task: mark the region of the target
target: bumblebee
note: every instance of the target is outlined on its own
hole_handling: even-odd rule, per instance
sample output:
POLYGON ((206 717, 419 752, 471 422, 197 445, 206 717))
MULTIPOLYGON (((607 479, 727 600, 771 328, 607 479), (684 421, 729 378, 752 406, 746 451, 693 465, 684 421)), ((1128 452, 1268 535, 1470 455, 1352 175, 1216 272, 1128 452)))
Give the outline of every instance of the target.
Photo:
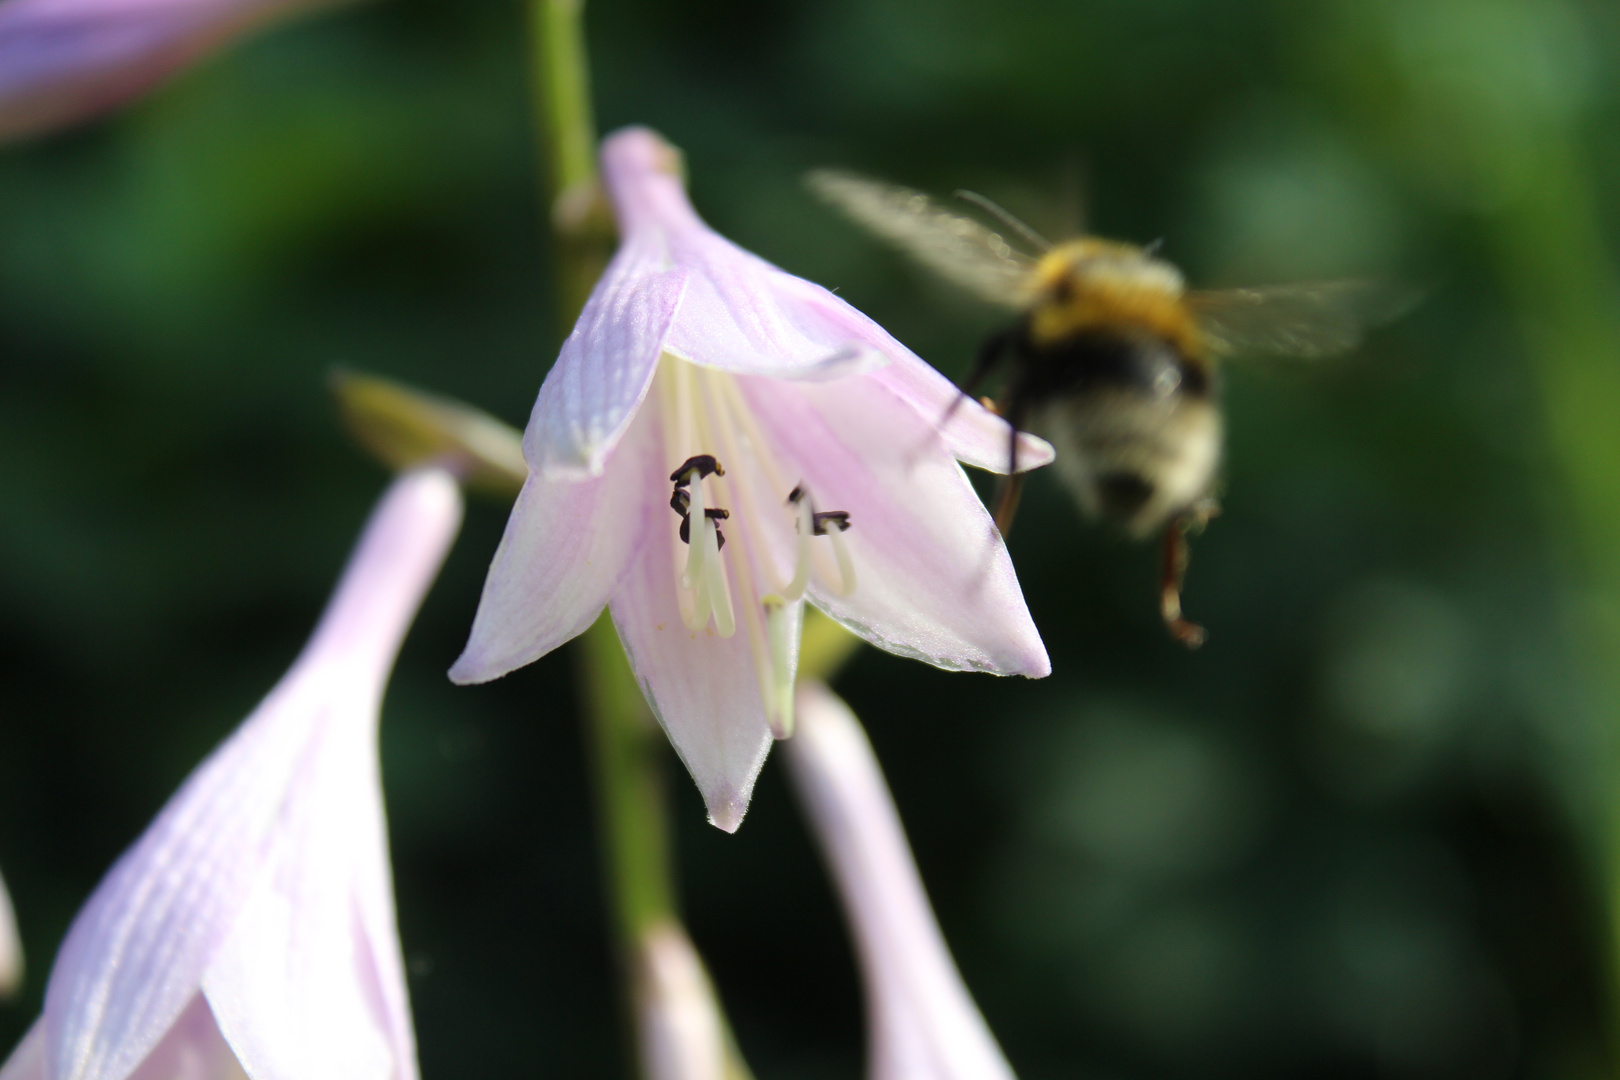
POLYGON ((1189 291, 1179 270, 1148 247, 1090 237, 1051 244, 981 196, 957 193, 992 214, 1036 251, 1021 253, 999 232, 916 191, 841 172, 821 169, 806 177, 812 191, 940 276, 993 304, 1018 313, 1017 321, 984 342, 962 387, 970 395, 1000 367, 1006 370, 999 402, 984 401, 1011 424, 1008 473, 996 502, 996 522, 1005 534, 1012 524, 1022 480, 1017 471, 1017 432, 1034 431, 1054 443, 1057 469, 1087 516, 1107 522, 1138 540, 1162 531, 1160 612, 1172 636, 1192 649, 1204 643, 1205 630, 1183 617, 1180 598, 1187 564, 1187 538, 1218 512, 1217 495, 1223 440, 1217 361, 1235 355, 1265 354, 1317 358, 1351 351, 1368 327, 1400 313, 1407 303, 1390 289, 1364 281, 1335 281, 1216 291, 1189 291))

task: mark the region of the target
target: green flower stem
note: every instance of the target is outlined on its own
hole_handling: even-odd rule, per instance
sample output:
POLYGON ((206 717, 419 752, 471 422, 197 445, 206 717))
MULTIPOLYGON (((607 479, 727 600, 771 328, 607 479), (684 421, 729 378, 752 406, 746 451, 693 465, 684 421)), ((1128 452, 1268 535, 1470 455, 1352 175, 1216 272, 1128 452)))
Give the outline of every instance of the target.
MULTIPOLYGON (((662 926, 678 924, 664 776, 668 753, 609 617, 605 612, 580 639, 577 647, 582 701, 589 729, 602 838, 604 867, 618 950, 628 976, 645 940, 662 926)), ((614 227, 596 172, 596 137, 587 72, 582 0, 530 0, 536 118, 545 157, 546 211, 554 237, 559 326, 572 325, 611 256, 614 227)), ((727 1045, 726 1080, 752 1080, 717 1000, 712 1003, 727 1045)), ((631 1009, 636 1009, 635 988, 627 977, 631 1009)))
POLYGON ((579 640, 583 704, 590 719, 600 817, 607 863, 606 873, 617 922, 617 938, 628 952, 648 928, 676 916, 663 778, 664 755, 663 738, 649 710, 608 614, 604 613, 579 640))
POLYGON ((559 325, 570 326, 577 317, 611 253, 613 223, 600 187, 596 166, 596 132, 589 87, 588 65, 583 27, 583 0, 529 0, 536 118, 545 155, 541 165, 546 187, 545 209, 557 244, 556 259, 559 325))

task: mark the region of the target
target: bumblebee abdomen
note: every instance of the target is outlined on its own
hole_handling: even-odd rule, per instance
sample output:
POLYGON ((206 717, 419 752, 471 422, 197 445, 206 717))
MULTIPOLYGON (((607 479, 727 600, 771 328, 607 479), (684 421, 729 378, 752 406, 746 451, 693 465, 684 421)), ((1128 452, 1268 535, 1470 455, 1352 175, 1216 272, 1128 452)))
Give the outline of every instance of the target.
POLYGON ((1194 508, 1213 493, 1220 456, 1223 429, 1210 370, 1161 337, 1132 328, 1110 332, 1089 331, 1037 348, 1025 343, 1025 383, 1020 390, 1035 404, 1033 424, 1051 439, 1057 451, 1056 465, 1089 515, 1115 523, 1132 535, 1144 536, 1194 508))

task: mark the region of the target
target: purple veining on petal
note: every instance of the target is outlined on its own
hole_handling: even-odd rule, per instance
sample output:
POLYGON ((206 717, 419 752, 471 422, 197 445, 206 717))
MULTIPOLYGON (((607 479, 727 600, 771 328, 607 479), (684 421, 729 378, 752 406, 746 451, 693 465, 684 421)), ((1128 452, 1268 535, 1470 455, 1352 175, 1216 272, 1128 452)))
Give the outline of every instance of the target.
POLYGON ((382 689, 402 638, 460 523, 461 503, 454 479, 432 470, 398 479, 375 511, 312 639, 290 671, 239 729, 192 774, 147 830, 114 866, 77 917, 51 971, 38 1049, 46 1075, 84 1080, 129 1080, 188 1022, 205 987, 226 1039, 245 1063, 270 1042, 306 1048, 349 1071, 333 1073, 307 1061, 291 1074, 273 1065, 253 1072, 263 1080, 286 1076, 368 1078, 365 1062, 386 1061, 374 1075, 412 1080, 415 1069, 392 917, 374 737, 382 689), (274 963, 237 963, 250 935, 256 948, 280 944, 274 963), (243 1002, 303 1003, 290 1011, 233 1008, 243 1002))

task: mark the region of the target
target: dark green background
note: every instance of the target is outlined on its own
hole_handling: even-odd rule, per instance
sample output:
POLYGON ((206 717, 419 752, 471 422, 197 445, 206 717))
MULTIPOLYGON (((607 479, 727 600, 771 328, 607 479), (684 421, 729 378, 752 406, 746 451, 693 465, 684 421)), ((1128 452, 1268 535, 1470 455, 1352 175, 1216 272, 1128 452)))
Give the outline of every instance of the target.
MULTIPOLYGON (((1056 673, 1040 683, 949 674, 868 651, 840 681, 884 760, 948 938, 984 1011, 1022 1077, 1587 1077, 1610 1071, 1608 945, 1600 889, 1607 750, 1564 613, 1584 600, 1563 488, 1493 231, 1520 195, 1513 134, 1556 121, 1573 133, 1611 251, 1620 203, 1619 44, 1613 7, 1518 0, 811 0, 691 4, 597 0, 587 12, 601 124, 652 124, 688 152, 694 201, 715 227, 783 266, 839 290, 951 375, 998 319, 924 279, 811 200, 797 179, 806 168, 835 163, 942 192, 972 186, 1054 232, 1071 223, 1164 248, 1201 285, 1363 275, 1424 284, 1427 303, 1342 364, 1231 371, 1227 511, 1196 544, 1186 606, 1212 635, 1196 656, 1167 642, 1153 609, 1154 553, 1086 528, 1051 478, 1034 480, 1011 546, 1056 673), (1444 109, 1422 116, 1402 89, 1425 80, 1444 109)), ((521 426, 557 344, 519 2, 399 0, 340 10, 253 39, 111 119, 0 153, 0 855, 34 966, 24 999, 0 1010, 0 1045, 10 1045, 37 1011, 49 960, 76 906, 191 767, 248 712, 297 651, 384 477, 341 434, 322 376, 339 363, 457 395, 521 426)), ((505 509, 478 503, 405 651, 386 705, 383 750, 402 928, 425 1075, 430 1078, 619 1076, 629 1060, 604 925, 568 650, 485 688, 448 685, 505 509)), ((685 909, 760 1080, 859 1075, 862 1034, 856 973, 831 894, 774 760, 739 835, 720 835, 671 759, 685 909)))

